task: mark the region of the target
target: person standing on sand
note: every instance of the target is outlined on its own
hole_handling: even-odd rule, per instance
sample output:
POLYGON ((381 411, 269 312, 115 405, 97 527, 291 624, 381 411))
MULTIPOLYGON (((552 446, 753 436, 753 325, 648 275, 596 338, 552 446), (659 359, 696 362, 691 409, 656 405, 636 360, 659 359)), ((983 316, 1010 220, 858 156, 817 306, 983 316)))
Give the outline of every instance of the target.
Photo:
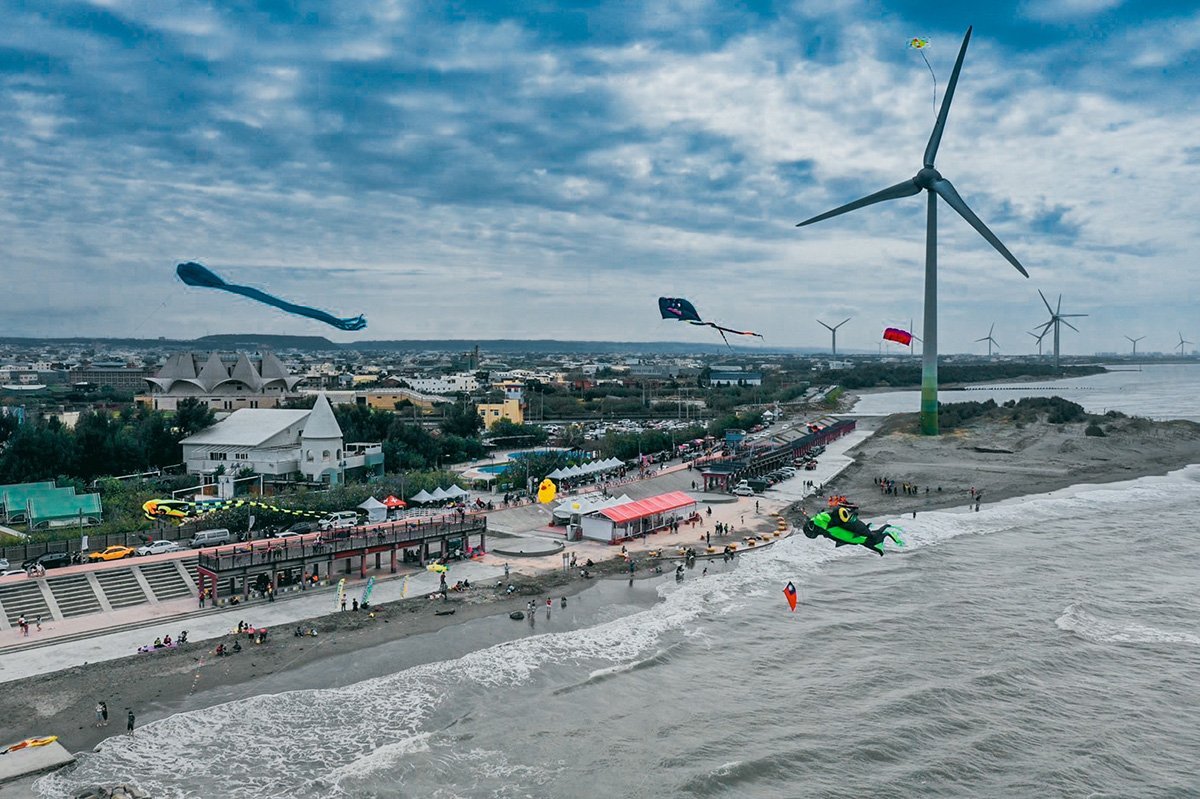
POLYGON ((95 707, 95 727, 99 727, 102 726, 103 719, 102 710, 102 705, 98 702, 95 707))
POLYGON ((101 719, 102 723, 101 726, 108 726, 109 721, 108 720, 109 715, 107 705, 105 701, 101 700, 99 704, 101 711, 101 719))
POLYGON ((504 562, 504 576, 506 580, 509 578, 510 572, 510 567, 508 562, 504 562))
POLYGON ((135 726, 135 716, 132 709, 127 708, 127 734, 133 734, 135 726))

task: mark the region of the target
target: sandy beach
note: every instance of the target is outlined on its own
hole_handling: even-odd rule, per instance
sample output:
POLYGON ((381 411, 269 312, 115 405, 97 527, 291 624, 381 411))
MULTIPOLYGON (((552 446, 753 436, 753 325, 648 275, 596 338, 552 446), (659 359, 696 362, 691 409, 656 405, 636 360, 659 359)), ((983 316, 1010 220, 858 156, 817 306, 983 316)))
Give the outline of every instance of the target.
POLYGON ((1200 425, 1186 421, 1154 422, 1134 417, 1107 421, 1105 437, 1085 436, 1086 423, 1048 424, 1019 424, 1007 420, 981 419, 932 439, 916 434, 916 414, 900 414, 885 419, 860 421, 860 426, 877 426, 876 433, 849 452, 855 462, 825 486, 827 493, 841 494, 860 504, 864 516, 899 516, 927 510, 974 506, 974 496, 984 503, 1055 491, 1075 484, 1100 484, 1162 474, 1200 461, 1200 425), (916 494, 885 494, 874 481, 879 478, 917 486, 916 494))

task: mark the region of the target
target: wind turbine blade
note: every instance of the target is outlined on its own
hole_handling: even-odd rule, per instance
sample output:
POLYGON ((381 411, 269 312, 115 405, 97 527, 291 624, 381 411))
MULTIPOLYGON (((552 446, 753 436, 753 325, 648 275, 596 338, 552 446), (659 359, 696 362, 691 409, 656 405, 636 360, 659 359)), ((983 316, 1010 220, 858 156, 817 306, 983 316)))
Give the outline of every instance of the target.
POLYGON ((1087 317, 1089 314, 1059 314, 1060 318, 1068 318, 1083 317, 1087 317))
POLYGON ((994 321, 989 328, 989 332, 987 338, 991 338, 994 332, 994 321))
POLYGON ((1078 333, 1080 331, 1073 325, 1060 317, 1060 321, 1065 325, 1078 333))
POLYGON ((932 169, 938 151, 951 103, 964 59, 966 50, 972 33, 973 26, 968 28, 947 85, 936 121, 924 154, 924 166, 932 169))
POLYGON ((870 205, 890 200, 902 198, 918 194, 921 190, 911 178, 903 182, 809 219, 797 224, 797 228, 817 222, 870 205))
POLYGON ((975 342, 980 342, 989 340, 987 336, 980 338, 975 340, 975 342))
POLYGON ((933 182, 931 189, 941 197, 974 228, 1024 276, 1028 277, 1027 271, 1005 246, 970 209, 948 180, 943 178, 933 182))
POLYGON ((1056 308, 1053 315, 1061 316, 1061 302, 1062 296, 1060 292, 1056 305, 1056 308))
POLYGON ((1048 312, 1053 316, 1055 312, 1049 305, 1046 299, 1039 288, 1038 292, 1048 312))
POLYGON ((835 328, 839 328, 846 323, 852 319, 852 317, 848 317, 837 325, 836 324, 835 328))
POLYGON ((835 328, 831 327, 827 324, 819 320, 817 320, 820 325, 821 325, 832 332, 833 332, 835 328))

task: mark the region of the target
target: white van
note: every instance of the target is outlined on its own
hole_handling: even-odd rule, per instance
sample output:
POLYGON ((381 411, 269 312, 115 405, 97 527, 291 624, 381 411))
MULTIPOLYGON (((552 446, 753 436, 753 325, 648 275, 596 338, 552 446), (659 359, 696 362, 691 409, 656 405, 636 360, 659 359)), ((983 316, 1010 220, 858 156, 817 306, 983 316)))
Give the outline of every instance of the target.
POLYGON ((195 533, 188 545, 193 549, 231 543, 232 539, 229 529, 218 528, 216 529, 202 530, 195 533))
POLYGON ((358 524, 358 514, 353 511, 345 511, 327 514, 318 521, 319 529, 323 531, 346 529, 352 528, 358 524))

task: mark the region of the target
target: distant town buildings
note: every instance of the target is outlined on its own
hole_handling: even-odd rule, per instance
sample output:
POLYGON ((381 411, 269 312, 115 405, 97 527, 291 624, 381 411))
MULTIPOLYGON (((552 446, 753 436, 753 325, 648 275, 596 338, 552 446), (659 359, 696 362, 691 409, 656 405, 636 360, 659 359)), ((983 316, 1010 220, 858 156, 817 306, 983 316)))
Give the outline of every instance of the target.
POLYGON ((109 387, 119 391, 136 393, 146 390, 146 379, 152 376, 155 370, 150 367, 128 365, 124 363, 95 363, 88 366, 73 367, 69 372, 69 381, 77 386, 83 384, 98 387, 109 387))
POLYGON ((138 403, 160 410, 175 410, 180 400, 187 398, 199 399, 215 410, 261 409, 276 408, 285 400, 299 396, 294 390, 303 378, 290 373, 285 365, 273 354, 267 353, 253 360, 245 353, 226 356, 213 352, 204 359, 200 354, 178 353, 170 356, 154 376, 143 378, 150 388, 150 393, 137 398, 138 403))
POLYGON ((712 371, 709 377, 709 383, 713 386, 759 386, 762 382, 762 373, 746 371, 712 371))
POLYGON ((518 424, 523 424, 525 419, 523 406, 519 399, 506 399, 499 402, 491 403, 481 403, 477 404, 477 410, 487 429, 491 429, 496 423, 503 419, 518 424))

